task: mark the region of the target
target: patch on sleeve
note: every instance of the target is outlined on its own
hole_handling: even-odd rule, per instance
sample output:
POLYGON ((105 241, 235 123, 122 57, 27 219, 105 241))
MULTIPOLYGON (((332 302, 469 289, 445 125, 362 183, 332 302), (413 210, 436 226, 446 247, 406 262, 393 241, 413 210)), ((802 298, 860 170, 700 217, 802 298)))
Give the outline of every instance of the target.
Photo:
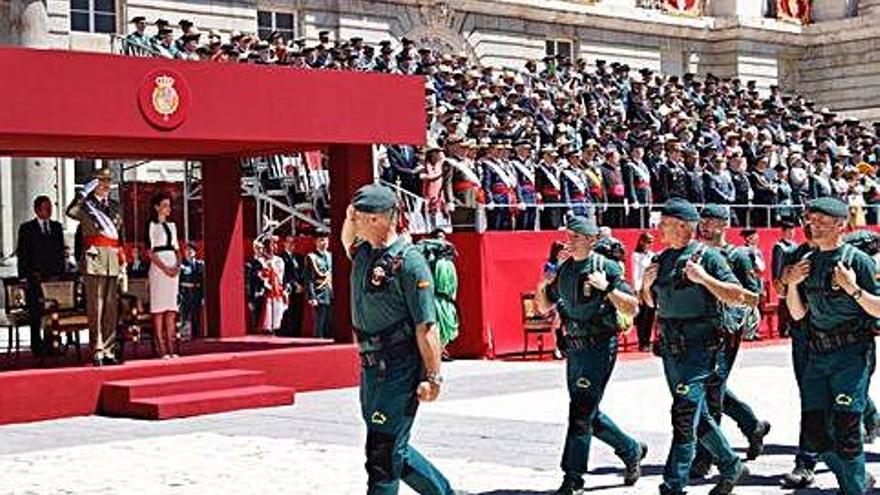
POLYGON ((418 289, 425 289, 430 287, 432 283, 428 280, 418 280, 416 285, 418 289))

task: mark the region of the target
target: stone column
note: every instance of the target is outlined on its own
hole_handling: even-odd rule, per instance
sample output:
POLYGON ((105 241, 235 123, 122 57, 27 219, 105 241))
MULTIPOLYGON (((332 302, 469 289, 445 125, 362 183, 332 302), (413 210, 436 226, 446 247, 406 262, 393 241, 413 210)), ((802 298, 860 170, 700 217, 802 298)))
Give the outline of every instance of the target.
POLYGON ((60 204, 60 198, 58 191, 59 160, 55 158, 13 158, 11 162, 12 198, 13 209, 12 216, 12 222, 17 233, 17 225, 33 218, 33 201, 36 196, 47 195, 53 202, 55 219, 63 219, 65 204, 60 204))
MULTIPOLYGON (((13 231, 17 233, 17 225, 33 217, 32 201, 37 195, 46 195, 51 198, 55 207, 55 219, 63 217, 63 209, 66 205, 58 204, 57 178, 58 178, 57 160, 53 158, 14 158, 11 165, 12 195, 12 208, 11 217, 3 210, 3 222, 12 221, 13 231)), ((47 6, 43 0, 10 0, 11 22, 16 43, 26 48, 48 48, 51 44, 49 36, 49 20, 47 6)), ((7 252, 5 244, 2 249, 7 252)))

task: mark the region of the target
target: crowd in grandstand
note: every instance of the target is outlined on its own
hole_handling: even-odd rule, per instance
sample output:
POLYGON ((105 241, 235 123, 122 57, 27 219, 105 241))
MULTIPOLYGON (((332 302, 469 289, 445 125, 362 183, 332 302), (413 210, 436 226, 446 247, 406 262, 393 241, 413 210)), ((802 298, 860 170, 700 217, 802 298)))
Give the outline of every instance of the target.
POLYGON ((880 128, 841 118, 799 95, 784 94, 776 85, 760 91, 755 82, 733 78, 663 75, 646 68, 635 70, 624 64, 549 56, 540 61, 528 61, 522 69, 503 69, 477 65, 467 55, 437 52, 403 37, 398 46, 387 40, 374 47, 359 38, 331 41, 329 32, 321 31, 317 45, 275 32, 262 39, 234 31, 226 40, 214 31, 204 36, 188 21, 179 21, 179 36, 162 20, 155 21, 155 33, 149 33, 146 18, 134 18, 135 31, 126 38, 126 48, 171 58, 283 65, 301 68, 373 71, 426 76, 429 145, 424 149, 389 145, 383 158, 383 178, 423 197, 437 227, 451 218, 454 225, 475 225, 484 211, 489 230, 559 228, 568 212, 600 216, 603 224, 613 227, 648 226, 651 206, 678 196, 699 204, 710 202, 731 206, 735 225, 768 226, 796 219, 804 202, 815 197, 837 196, 854 207, 855 224, 877 224, 880 190, 876 169, 880 163, 880 128))

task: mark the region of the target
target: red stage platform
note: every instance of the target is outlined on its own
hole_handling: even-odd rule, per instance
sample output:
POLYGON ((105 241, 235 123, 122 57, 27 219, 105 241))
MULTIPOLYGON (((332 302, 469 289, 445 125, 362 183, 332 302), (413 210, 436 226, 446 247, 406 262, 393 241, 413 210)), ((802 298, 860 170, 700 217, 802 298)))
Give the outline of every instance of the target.
POLYGON ((192 345, 183 351, 208 350, 207 354, 187 356, 172 360, 132 360, 120 366, 98 368, 84 366, 44 369, 25 369, 0 373, 0 424, 15 423, 102 413, 102 405, 108 414, 160 419, 251 407, 292 403, 293 393, 355 386, 360 380, 356 346, 349 344, 325 344, 281 338, 271 339, 258 337, 237 339, 233 342, 209 341, 192 345), (130 390, 143 395, 129 398, 149 399, 126 409, 122 405, 130 390))

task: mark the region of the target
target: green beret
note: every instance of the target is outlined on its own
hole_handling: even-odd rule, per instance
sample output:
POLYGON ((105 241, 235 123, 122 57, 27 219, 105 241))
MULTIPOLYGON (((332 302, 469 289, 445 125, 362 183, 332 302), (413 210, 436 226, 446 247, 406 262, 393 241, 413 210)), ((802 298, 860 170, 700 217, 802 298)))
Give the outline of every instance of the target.
POLYGON ((598 235, 599 231, 598 227, 595 222, 595 221, 584 216, 576 215, 568 219, 567 229, 578 234, 593 236, 598 235))
POLYGON ((807 211, 811 213, 818 213, 841 219, 847 219, 849 216, 849 209, 847 205, 838 199, 830 197, 823 197, 811 201, 808 205, 807 211))
POLYGON ((397 197, 393 190, 385 186, 377 184, 369 184, 358 189, 355 193, 352 202, 352 204, 357 211, 365 213, 381 213, 386 212, 394 208, 397 204, 397 197))
POLYGON ((661 211, 661 215, 679 219, 688 222, 698 222, 700 217, 695 206, 688 201, 681 198, 671 198, 664 203, 661 211))
POLYGON ((700 213, 700 217, 704 219, 710 219, 729 220, 729 214, 727 208, 723 206, 716 204, 708 204, 703 207, 700 213))

